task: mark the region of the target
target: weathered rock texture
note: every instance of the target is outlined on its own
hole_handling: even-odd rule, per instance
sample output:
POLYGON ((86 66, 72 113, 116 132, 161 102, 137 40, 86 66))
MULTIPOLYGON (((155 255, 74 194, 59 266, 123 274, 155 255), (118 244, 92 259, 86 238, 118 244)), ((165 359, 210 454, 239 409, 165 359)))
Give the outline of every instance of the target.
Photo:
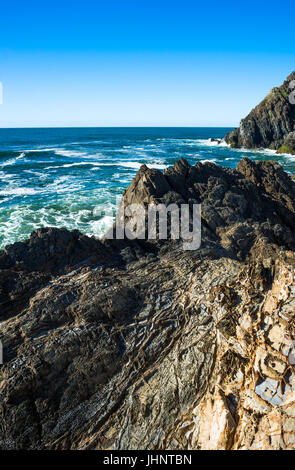
POLYGON ((0 255, 0 313, 1 336, 4 346, 4 365, 0 367, 0 449, 293 449, 295 445, 295 374, 292 363, 295 316, 295 183, 279 166, 270 162, 253 162, 244 158, 234 171, 208 163, 191 166, 183 159, 163 173, 143 166, 124 195, 124 202, 202 203, 202 245, 198 251, 182 251, 182 241, 98 241, 74 232, 55 229, 41 229, 31 235, 30 240, 7 247, 0 255))
POLYGON ((295 153, 295 105, 291 103, 289 98, 291 93, 289 86, 291 82, 295 80, 295 72, 293 72, 281 86, 277 88, 273 88, 264 100, 257 106, 253 109, 247 117, 241 120, 240 127, 231 132, 225 136, 225 141, 233 147, 258 148, 270 148, 280 150, 289 153, 295 153))

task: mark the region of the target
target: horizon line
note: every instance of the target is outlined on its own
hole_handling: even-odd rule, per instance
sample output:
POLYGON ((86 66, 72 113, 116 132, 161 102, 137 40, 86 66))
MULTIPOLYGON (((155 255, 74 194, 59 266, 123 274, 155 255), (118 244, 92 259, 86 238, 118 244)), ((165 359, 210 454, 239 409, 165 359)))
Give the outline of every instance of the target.
POLYGON ((181 126, 167 126, 163 125, 161 126, 30 126, 0 127, 0 130, 15 129, 59 129, 68 129, 91 128, 95 129, 99 128, 104 129, 118 128, 129 129, 136 128, 140 129, 151 128, 207 128, 221 128, 219 129, 228 128, 234 128, 238 126, 181 126))

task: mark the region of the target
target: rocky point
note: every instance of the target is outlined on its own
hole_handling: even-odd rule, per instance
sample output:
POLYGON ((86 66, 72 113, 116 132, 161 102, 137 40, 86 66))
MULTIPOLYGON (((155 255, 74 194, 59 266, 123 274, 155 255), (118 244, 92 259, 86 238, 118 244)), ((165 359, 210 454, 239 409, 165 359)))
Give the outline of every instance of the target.
POLYGON ((164 172, 142 166, 123 196, 123 203, 202 204, 202 244, 197 251, 183 251, 182 240, 96 240, 77 232, 51 228, 36 230, 27 241, 10 245, 0 253, 0 306, 1 338, 4 348, 4 363, 0 368, 0 448, 6 449, 295 449, 295 372, 293 358, 295 334, 295 182, 275 163, 263 161, 255 163, 244 157, 234 171, 208 163, 191 166, 183 159, 164 172))
POLYGON ((294 101, 295 77, 295 72, 293 72, 280 87, 273 88, 263 101, 251 111, 247 117, 241 120, 240 127, 228 133, 225 137, 225 141, 233 148, 241 147, 248 148, 269 148, 277 150, 280 153, 286 153, 295 154, 295 106, 294 101))

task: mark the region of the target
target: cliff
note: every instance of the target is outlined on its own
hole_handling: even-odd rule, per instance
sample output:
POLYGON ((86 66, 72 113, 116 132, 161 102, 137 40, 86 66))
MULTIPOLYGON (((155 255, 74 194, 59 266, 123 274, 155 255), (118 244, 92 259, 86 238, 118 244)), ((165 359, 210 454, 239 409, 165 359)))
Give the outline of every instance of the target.
POLYGON ((294 449, 295 417, 295 377, 292 356, 293 352, 295 301, 295 184, 279 165, 269 162, 253 162, 244 158, 234 171, 208 163, 191 166, 183 158, 164 173, 142 166, 124 195, 124 203, 147 202, 202 204, 202 243, 199 250, 183 251, 182 240, 108 240, 100 241, 62 229, 41 229, 33 233, 29 240, 6 247, 0 254, 0 307, 1 337, 4 347, 4 363, 0 368, 0 449, 294 449))
POLYGON ((225 136, 225 141, 234 148, 238 147, 253 148, 269 148, 278 150, 285 153, 295 153, 295 105, 291 103, 289 97, 291 93, 290 83, 295 79, 295 72, 293 72, 280 87, 272 89, 265 99, 257 106, 253 109, 247 117, 241 120, 240 127, 231 132, 225 136))

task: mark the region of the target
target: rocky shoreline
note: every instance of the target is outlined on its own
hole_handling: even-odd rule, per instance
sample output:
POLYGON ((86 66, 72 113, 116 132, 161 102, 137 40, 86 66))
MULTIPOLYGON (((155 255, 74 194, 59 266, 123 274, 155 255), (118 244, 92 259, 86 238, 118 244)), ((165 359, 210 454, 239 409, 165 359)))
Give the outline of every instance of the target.
POLYGON ((250 112, 248 116, 241 120, 240 127, 232 131, 225 136, 225 141, 233 148, 238 148, 243 147, 248 149, 255 148, 268 148, 276 150, 279 153, 284 153, 295 154, 295 105, 292 99, 290 99, 291 94, 295 87, 295 72, 292 72, 283 84, 279 87, 273 88, 264 100, 250 112))
POLYGON ((4 347, 4 363, 0 368, 0 449, 295 449, 295 372, 291 360, 294 340, 295 290, 295 184, 278 164, 264 161, 255 163, 244 157, 234 171, 208 163, 191 166, 183 159, 164 172, 142 166, 123 196, 124 203, 202 204, 202 245, 197 251, 183 251, 181 240, 99 240, 62 229, 38 229, 28 240, 10 245, 0 252, 0 307, 1 337, 4 347))

